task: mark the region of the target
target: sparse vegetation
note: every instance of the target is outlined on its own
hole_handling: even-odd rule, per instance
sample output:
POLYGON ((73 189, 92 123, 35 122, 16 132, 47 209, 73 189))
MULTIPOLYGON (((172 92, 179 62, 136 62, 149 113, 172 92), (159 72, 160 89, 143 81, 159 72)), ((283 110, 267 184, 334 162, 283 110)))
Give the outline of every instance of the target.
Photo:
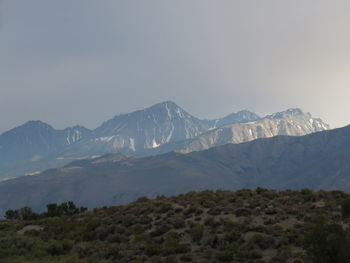
POLYGON ((299 191, 276 191, 259 188, 256 190, 192 192, 169 198, 160 196, 155 199, 141 198, 129 205, 96 209, 86 212, 84 208, 78 208, 72 203, 54 204, 48 205, 46 213, 36 214, 28 208, 17 210, 9 210, 6 214, 7 220, 0 220, 0 263, 37 262, 76 262, 80 263, 101 262, 150 262, 249 262, 253 263, 274 262, 317 262, 326 263, 349 262, 350 235, 348 213, 349 195, 339 191, 328 192, 324 191, 313 192, 306 189, 299 191))

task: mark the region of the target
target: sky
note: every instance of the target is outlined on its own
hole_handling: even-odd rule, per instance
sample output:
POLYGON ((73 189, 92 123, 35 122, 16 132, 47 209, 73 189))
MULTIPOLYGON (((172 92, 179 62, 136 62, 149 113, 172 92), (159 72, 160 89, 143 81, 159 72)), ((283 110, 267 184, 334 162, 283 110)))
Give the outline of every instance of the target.
POLYGON ((298 107, 331 124, 333 128, 350 124, 349 114, 350 110, 350 1, 346 0, 216 0, 62 0, 58 1, 36 0, 0 0, 0 133, 31 120, 42 120, 59 129, 78 124, 93 128, 116 115, 140 109, 162 101, 171 100, 195 116, 201 118, 217 118, 239 110, 246 109, 262 114, 298 107))

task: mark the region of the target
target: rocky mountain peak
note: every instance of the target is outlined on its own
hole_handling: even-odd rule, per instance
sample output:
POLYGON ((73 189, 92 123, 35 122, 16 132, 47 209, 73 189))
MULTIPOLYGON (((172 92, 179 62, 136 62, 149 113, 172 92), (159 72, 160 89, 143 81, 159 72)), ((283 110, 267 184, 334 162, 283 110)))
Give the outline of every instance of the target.
POLYGON ((238 123, 243 123, 255 121, 261 119, 261 117, 255 113, 247 110, 241 110, 240 112, 234 113, 228 115, 223 118, 219 119, 216 124, 216 127, 225 126, 223 125, 238 123))
POLYGON ((53 167, 46 164, 35 166, 33 160, 37 160, 36 156, 53 159, 55 164, 56 160, 70 160, 83 157, 101 155, 108 153, 119 153, 142 155, 147 155, 167 152, 177 150, 186 152, 205 149, 228 143, 239 143, 253 140, 259 138, 280 135, 293 135, 298 136, 329 129, 328 125, 297 108, 276 113, 263 118, 251 111, 245 110, 230 114, 221 119, 207 120, 198 119, 187 112, 172 101, 165 101, 144 109, 125 114, 120 114, 105 122, 95 130, 91 131, 81 126, 70 127, 63 130, 57 130, 47 124, 40 121, 30 121, 19 127, 15 128, 0 136, 0 171, 10 171, 10 177, 13 168, 17 169, 19 161, 30 167, 30 171, 44 167, 53 167), (13 164, 10 168, 8 165, 10 160, 13 164))
POLYGON ((144 111, 149 113, 153 115, 162 115, 166 117, 167 119, 171 120, 175 118, 195 118, 192 116, 187 112, 175 103, 171 101, 164 101, 166 102, 159 103, 152 106, 144 110, 144 111))
POLYGON ((303 112, 300 108, 292 108, 284 111, 279 112, 266 116, 266 118, 272 119, 276 119, 287 118, 292 116, 303 115, 309 115, 310 117, 312 116, 308 113, 303 112))
POLYGON ((40 130, 38 129, 49 130, 53 130, 53 127, 50 125, 46 123, 39 120, 33 120, 29 121, 20 126, 16 127, 15 129, 19 130, 22 129, 35 129, 40 130))
POLYGON ((191 115, 184 110, 172 101, 168 101, 159 103, 145 109, 126 114, 119 115, 104 123, 93 132, 95 138, 94 141, 102 145, 106 152, 113 152, 120 150, 133 152, 148 149, 156 148, 163 144, 171 142, 183 140, 195 137, 208 130, 207 124, 191 115))
POLYGON ((175 102, 168 100, 170 101, 166 101, 155 104, 145 109, 148 110, 146 109, 161 108, 165 108, 167 107, 171 109, 176 109, 180 108, 181 109, 180 105, 179 107, 175 102))

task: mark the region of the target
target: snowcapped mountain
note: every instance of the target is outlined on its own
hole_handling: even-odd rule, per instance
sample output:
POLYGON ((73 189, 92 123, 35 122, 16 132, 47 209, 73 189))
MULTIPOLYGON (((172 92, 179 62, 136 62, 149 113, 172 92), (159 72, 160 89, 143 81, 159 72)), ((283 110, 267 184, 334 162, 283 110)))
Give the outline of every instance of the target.
POLYGON ((62 130, 57 130, 45 123, 38 121, 31 121, 19 127, 13 129, 0 135, 0 177, 9 177, 54 167, 69 162, 73 159, 79 159, 90 156, 117 152, 136 155, 151 155, 176 150, 187 152, 205 149, 222 144, 244 142, 264 137, 271 137, 277 135, 303 135, 329 129, 328 125, 318 119, 313 118, 309 113, 305 113, 298 109, 292 109, 267 116, 263 118, 252 112, 246 110, 231 114, 219 119, 211 120, 201 120, 191 115, 173 102, 167 101, 142 110, 126 114, 117 115, 92 131, 81 126, 72 127, 62 130))
POLYGON ((239 144, 227 144, 223 146, 214 147, 205 151, 194 152, 187 154, 171 153, 155 156, 140 158, 136 158, 120 154, 113 154, 72 163, 61 168, 46 171, 41 174, 0 182, 0 216, 8 209, 29 206, 38 210, 44 209, 46 204, 72 200, 77 203, 91 208, 106 205, 124 204, 133 201, 142 196, 171 195, 206 189, 241 189, 261 187, 276 189, 299 189, 306 188, 350 191, 350 126, 344 128, 321 132, 299 137, 283 136, 256 140, 251 142, 239 144))
POLYGON ((65 143, 66 145, 70 145, 74 144, 87 137, 90 136, 91 132, 92 131, 82 126, 77 125, 77 126, 67 128, 62 131, 58 131, 63 135, 61 135, 64 140, 65 138, 65 143))
POLYGON ((133 152, 148 149, 156 148, 166 143, 193 138, 210 129, 207 123, 194 117, 188 113, 171 101, 167 101, 153 106, 146 109, 127 114, 119 115, 104 123, 93 132, 93 138, 89 140, 91 141, 108 145, 108 150, 124 150, 133 152))
POLYGON ((229 124, 240 123, 244 123, 256 121, 260 119, 261 119, 261 117, 255 113, 245 110, 243 110, 236 113, 233 113, 227 116, 217 120, 215 127, 220 127, 229 124))
MULTIPOLYGON (((289 123, 289 127, 296 127, 295 135, 299 135, 298 133, 302 133, 301 135, 305 135, 304 133, 309 133, 327 130, 331 129, 330 128, 330 126, 318 118, 313 118, 311 114, 309 113, 304 113, 301 109, 297 108, 293 108, 295 109, 289 109, 285 111, 275 113, 267 116, 264 118, 273 120, 274 119, 286 119, 290 120, 289 123)), ((284 134, 281 133, 281 135, 285 135, 289 135, 287 129, 284 134)))
POLYGON ((234 123, 225 125, 202 134, 192 139, 180 142, 176 146, 172 145, 172 149, 182 152, 189 152, 203 150, 216 146, 232 143, 236 144, 251 141, 260 138, 267 138, 279 135, 296 136, 301 136, 320 131, 329 130, 330 126, 322 121, 321 119, 313 118, 310 113, 305 113, 299 109, 289 109, 289 110, 277 113, 249 122, 234 123))
POLYGON ((312 117, 310 113, 305 113, 299 109, 289 109, 285 111, 262 117, 252 112, 245 110, 230 114, 220 119, 210 120, 201 120, 192 116, 173 102, 169 101, 151 106, 146 109, 127 114, 119 115, 104 123, 92 132, 91 136, 74 145, 70 152, 83 156, 119 152, 130 154, 146 155, 163 153, 174 150, 184 152, 203 150, 215 146, 231 143, 240 143, 250 141, 258 138, 271 137, 278 135, 301 136, 311 133, 330 129, 329 125, 318 119, 312 117))

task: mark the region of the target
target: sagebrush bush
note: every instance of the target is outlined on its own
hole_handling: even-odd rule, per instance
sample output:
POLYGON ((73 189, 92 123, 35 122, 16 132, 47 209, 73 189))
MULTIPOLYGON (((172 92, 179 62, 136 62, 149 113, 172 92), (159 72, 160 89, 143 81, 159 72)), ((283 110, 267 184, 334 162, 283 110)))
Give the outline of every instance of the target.
MULTIPOLYGON (((313 192, 306 189, 299 191, 286 190, 281 192, 259 188, 255 190, 193 192, 168 198, 161 196, 155 199, 141 198, 129 205, 114 207, 106 207, 72 215, 6 220, 0 220, 0 263, 41 263, 48 262, 52 263, 131 262, 136 263, 167 262, 195 262, 199 263, 240 262, 312 262, 346 262, 350 246, 348 242, 349 230, 328 225, 347 225, 350 212, 349 194, 338 191, 327 192, 323 191, 313 192), (325 225, 318 225, 315 229, 314 218, 325 217, 325 225), (34 230, 23 231, 27 225, 34 226, 34 230), (343 261, 329 257, 335 254, 343 261), (308 239, 304 238, 305 234, 313 236, 308 239)), ((52 206, 50 211, 55 211, 56 207, 52 206)))

